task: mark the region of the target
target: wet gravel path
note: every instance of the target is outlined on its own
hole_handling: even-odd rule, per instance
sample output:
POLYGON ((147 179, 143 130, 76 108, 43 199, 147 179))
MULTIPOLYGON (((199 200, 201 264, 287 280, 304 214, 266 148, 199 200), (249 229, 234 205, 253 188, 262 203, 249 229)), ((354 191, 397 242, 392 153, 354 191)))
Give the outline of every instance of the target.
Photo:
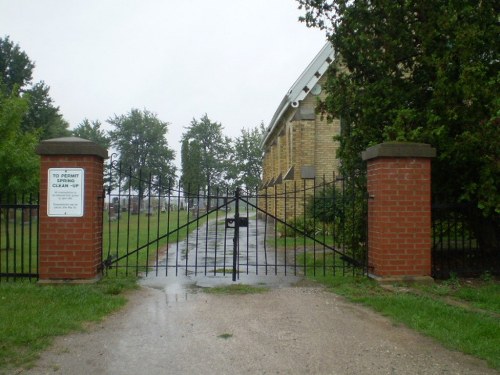
POLYGON ((352 304, 316 285, 284 286, 275 285, 269 292, 261 294, 220 296, 204 293, 201 288, 189 287, 173 279, 170 284, 162 287, 159 281, 130 294, 127 307, 84 332, 58 338, 52 348, 44 353, 33 369, 21 374, 118 374, 123 375, 148 374, 421 374, 498 374, 483 362, 460 353, 447 350, 438 344, 360 306, 352 304))

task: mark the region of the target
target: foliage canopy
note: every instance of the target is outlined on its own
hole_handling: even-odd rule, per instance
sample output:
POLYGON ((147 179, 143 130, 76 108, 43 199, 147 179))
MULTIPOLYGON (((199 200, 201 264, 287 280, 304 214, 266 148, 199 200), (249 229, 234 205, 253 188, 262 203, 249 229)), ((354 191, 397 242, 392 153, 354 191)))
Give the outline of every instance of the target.
POLYGON ((360 152, 369 146, 386 141, 408 141, 429 143, 437 149, 438 155, 433 165, 433 199, 443 202, 470 201, 482 211, 483 216, 494 218, 500 214, 500 196, 497 189, 500 184, 499 80, 500 76, 498 2, 488 0, 480 1, 446 0, 424 1, 362 0, 358 1, 340 0, 298 0, 299 6, 306 14, 301 18, 309 27, 319 27, 325 31, 336 52, 336 63, 329 72, 327 87, 328 97, 318 107, 324 115, 340 117, 342 124, 340 155, 344 169, 350 172, 361 168, 360 152))
POLYGON ((239 186, 248 189, 255 189, 261 181, 262 161, 262 153, 260 144, 264 130, 263 123, 258 127, 241 130, 241 135, 233 139, 223 135, 223 128, 221 124, 210 120, 206 114, 199 120, 193 119, 182 138, 182 149, 181 154, 182 170, 181 183, 186 194, 192 197, 196 196, 200 191, 208 192, 208 187, 223 189, 234 189, 239 186))
POLYGON ((223 128, 221 124, 210 120, 206 114, 198 120, 193 119, 182 136, 182 167, 183 173, 181 177, 181 183, 185 191, 195 195, 201 191, 207 192, 209 187, 219 188, 223 188, 227 187, 227 180, 228 158, 231 153, 231 140, 227 137, 223 135, 223 128))
POLYGON ((68 135, 68 124, 59 112, 59 108, 55 106, 49 94, 49 87, 42 81, 32 85, 32 74, 35 66, 26 53, 8 37, 0 38, 0 194, 20 194, 36 192, 38 188, 39 174, 39 159, 35 152, 35 148, 40 139, 52 138, 68 135))
POLYGON ((3 85, 3 89, 9 94, 14 92, 28 100, 28 108, 25 112, 22 121, 21 129, 26 132, 31 132, 36 130, 41 140, 69 135, 68 124, 63 118, 49 94, 50 87, 42 81, 32 84, 32 75, 35 65, 24 51, 8 37, 0 38, 0 74, 3 85))
POLYGON ((21 132, 21 125, 22 118, 28 108, 28 104, 25 99, 20 97, 14 91, 11 95, 6 94, 5 90, 0 89, 0 198, 4 200, 12 198, 5 198, 16 194, 33 193, 37 191, 38 187, 38 181, 39 159, 35 152, 35 148, 38 143, 37 134, 21 132))
POLYGON ((26 53, 20 49, 20 46, 11 41, 8 36, 4 38, 0 38, 0 75, 5 86, 5 90, 8 92, 12 92, 16 86, 21 88, 29 85, 32 80, 32 72, 34 68, 34 63, 31 61, 26 53))
POLYGON ((147 110, 132 109, 128 114, 110 118, 106 121, 115 128, 108 133, 112 144, 118 152, 121 169, 128 175, 123 181, 125 188, 129 187, 138 192, 141 197, 146 192, 150 178, 155 191, 167 189, 170 184, 170 180, 175 177, 174 152, 168 145, 166 137, 168 129, 168 123, 162 121, 153 113, 147 110))
POLYGON ((257 188, 261 181, 262 167, 262 152, 260 144, 262 140, 265 129, 263 123, 258 127, 247 129, 243 128, 239 137, 235 138, 232 153, 230 160, 228 177, 232 180, 234 185, 239 186, 243 186, 247 189, 252 190, 257 188))
POLYGON ((101 121, 97 120, 91 122, 86 118, 71 132, 74 136, 89 140, 101 146, 106 149, 109 149, 111 140, 110 140, 107 132, 101 129, 101 121))

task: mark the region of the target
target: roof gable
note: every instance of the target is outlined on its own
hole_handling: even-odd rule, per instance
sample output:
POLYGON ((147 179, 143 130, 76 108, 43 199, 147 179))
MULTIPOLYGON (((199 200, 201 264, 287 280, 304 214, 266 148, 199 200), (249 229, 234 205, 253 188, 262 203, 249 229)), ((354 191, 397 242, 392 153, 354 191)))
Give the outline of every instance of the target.
POLYGON ((309 92, 317 83, 328 69, 329 65, 333 62, 334 56, 333 46, 328 41, 291 87, 281 102, 276 111, 267 129, 267 133, 263 139, 262 146, 266 143, 268 139, 286 111, 289 107, 296 108, 299 106, 301 101, 306 97, 309 92))

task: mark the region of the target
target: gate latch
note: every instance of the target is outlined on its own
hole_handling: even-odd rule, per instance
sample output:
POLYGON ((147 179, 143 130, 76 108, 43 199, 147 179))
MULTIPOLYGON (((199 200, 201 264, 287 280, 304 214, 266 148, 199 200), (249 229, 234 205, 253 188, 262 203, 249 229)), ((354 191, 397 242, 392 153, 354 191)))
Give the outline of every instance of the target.
MULTIPOLYGON (((234 228, 236 227, 235 218, 226 218, 226 228, 234 228)), ((248 217, 239 217, 238 224, 239 222, 239 227, 248 227, 248 217)))

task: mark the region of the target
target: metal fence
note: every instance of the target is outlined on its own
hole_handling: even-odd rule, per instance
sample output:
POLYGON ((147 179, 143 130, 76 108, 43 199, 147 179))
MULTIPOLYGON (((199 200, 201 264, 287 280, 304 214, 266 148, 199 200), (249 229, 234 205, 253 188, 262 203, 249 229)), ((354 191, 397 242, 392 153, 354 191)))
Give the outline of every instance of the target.
POLYGON ((108 275, 126 273, 153 275, 233 276, 233 280, 242 275, 366 274, 366 203, 364 195, 355 195, 346 179, 327 180, 323 179, 310 180, 297 184, 291 182, 265 187, 251 191, 211 187, 190 194, 176 183, 160 184, 159 180, 150 176, 146 179, 112 165, 108 180, 115 183, 107 189, 103 239, 104 261, 108 275), (141 188, 134 191, 130 182, 141 188))
POLYGON ((432 231, 433 235, 432 258, 432 264, 433 278, 447 278, 452 275, 475 277, 487 272, 500 275, 500 253, 498 223, 494 218, 485 218, 470 204, 435 204, 432 208, 432 231))
MULTIPOLYGON (((475 277, 487 272, 500 276, 500 249, 498 227, 498 222, 478 218, 475 209, 467 204, 443 205, 435 204, 432 208, 432 275, 436 278, 447 278, 451 275, 475 277)), ((38 279, 39 200, 37 195, 7 196, 0 195, 0 282, 19 279, 38 279)), ((182 204, 180 196, 172 194, 173 189, 166 198, 153 200, 146 205, 135 207, 134 201, 129 195, 121 196, 119 201, 111 199, 106 211, 106 231, 109 235, 104 249, 108 256, 114 253, 118 245, 120 230, 124 232, 137 232, 132 239, 129 233, 125 235, 128 246, 137 248, 143 246, 157 260, 159 232, 164 235, 169 232, 168 226, 161 231, 158 223, 159 217, 171 217, 167 221, 177 226, 176 212, 182 204), (150 233, 146 234, 147 241, 139 240, 139 229, 150 233), (154 206, 154 213, 145 208, 154 206), (139 212, 135 215, 131 216, 135 209, 139 212), (117 232, 112 233, 111 226, 117 232), (120 222, 124 223, 120 229, 120 222)), ((273 239, 266 242, 275 249, 279 237, 275 234, 285 230, 293 232, 292 226, 281 224, 279 218, 270 224, 268 219, 260 222, 263 228, 258 227, 259 233, 273 233, 273 239)), ((186 200, 185 219, 199 229, 201 221, 206 215, 203 205, 196 201, 190 212, 186 200)), ((227 194, 220 194, 224 196, 216 200, 219 207, 225 209, 219 219, 231 218, 234 214, 234 198, 227 194)), ((254 212, 258 214, 262 202, 269 202, 270 196, 257 194, 253 196, 242 196, 246 200, 250 200, 251 205, 245 204, 245 209, 253 208, 254 212)), ((315 198, 320 207, 326 207, 324 190, 320 190, 320 194, 315 198)), ((351 250, 348 255, 365 265, 366 254, 353 256, 351 250)), ((338 230, 332 225, 332 232, 341 231, 335 237, 340 238, 346 224, 341 224, 338 230)), ((222 231, 228 242, 227 246, 232 247, 232 236, 228 236, 228 228, 222 231)), ((313 245, 313 250, 323 259, 325 247, 317 248, 313 245)), ((298 231, 307 233, 307 219, 298 231)), ((266 272, 269 266, 276 268, 277 261, 266 263, 266 272)), ((293 246, 282 244, 286 251, 286 247, 295 248, 297 244, 292 240, 293 246)), ((324 231, 322 229, 319 242, 324 243, 324 231)), ((136 262, 135 258, 126 263, 129 267, 136 262)), ((280 199, 294 201, 286 194, 280 199)), ((354 241, 365 245, 365 238, 354 241)), ((312 220, 312 227, 317 229, 318 225, 312 220)), ((344 252, 345 248, 334 246, 344 252)), ((351 220, 356 223, 366 224, 355 220, 351 220)), ((312 237, 318 239, 317 232, 312 237)), ((184 225, 184 229, 188 229, 189 225, 184 225)), ((233 265, 228 261, 228 268, 233 265)), ((341 262, 341 267, 348 263, 341 262)), ((298 224, 294 221, 293 228, 298 224)), ((354 215, 352 208, 349 212, 354 215)), ((341 211, 346 214, 345 208, 341 211)))
POLYGON ((4 195, 0 195, 0 281, 4 281, 13 280, 21 278, 34 279, 38 279, 38 269, 39 207, 38 195, 14 195, 8 196, 4 195))

